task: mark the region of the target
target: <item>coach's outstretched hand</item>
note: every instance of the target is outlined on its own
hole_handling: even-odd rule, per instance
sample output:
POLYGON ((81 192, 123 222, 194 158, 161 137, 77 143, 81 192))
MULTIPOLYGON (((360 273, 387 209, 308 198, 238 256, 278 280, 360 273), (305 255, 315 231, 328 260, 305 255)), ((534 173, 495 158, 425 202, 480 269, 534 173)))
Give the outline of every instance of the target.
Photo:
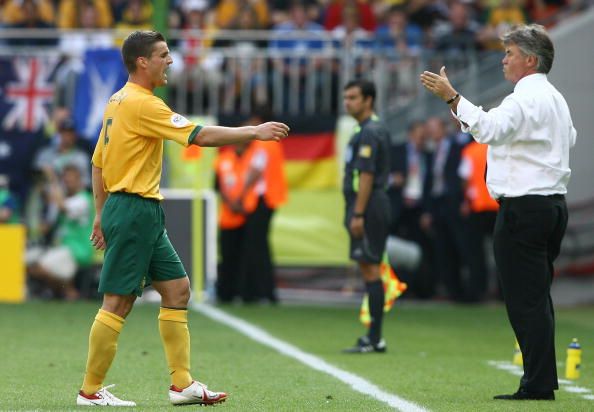
POLYGON ((279 141, 284 138, 287 137, 290 129, 286 124, 277 122, 266 122, 255 127, 255 139, 265 141, 279 141))
POLYGON ((433 73, 428 71, 424 71, 420 76, 421 82, 425 88, 446 102, 450 99, 457 94, 456 90, 453 88, 447 76, 445 66, 442 66, 440 70, 440 74, 433 73))

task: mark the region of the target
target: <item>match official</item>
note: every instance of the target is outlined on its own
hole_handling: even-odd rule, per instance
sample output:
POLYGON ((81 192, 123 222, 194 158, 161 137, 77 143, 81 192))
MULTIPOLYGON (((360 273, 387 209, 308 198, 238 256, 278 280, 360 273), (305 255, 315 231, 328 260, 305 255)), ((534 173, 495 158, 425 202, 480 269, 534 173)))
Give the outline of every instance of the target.
POLYGON ((368 295, 369 308, 371 323, 367 335, 359 338, 354 346, 343 351, 350 353, 386 352, 386 344, 382 337, 382 327, 384 304, 384 289, 380 274, 380 265, 384 253, 391 220, 391 207, 387 192, 390 164, 389 160, 390 142, 389 132, 374 113, 374 104, 376 96, 375 84, 366 80, 352 80, 344 87, 343 98, 345 110, 358 122, 355 134, 351 137, 346 150, 343 190, 346 205, 345 216, 345 225, 350 237, 350 258, 358 262, 358 267, 363 277, 368 295))

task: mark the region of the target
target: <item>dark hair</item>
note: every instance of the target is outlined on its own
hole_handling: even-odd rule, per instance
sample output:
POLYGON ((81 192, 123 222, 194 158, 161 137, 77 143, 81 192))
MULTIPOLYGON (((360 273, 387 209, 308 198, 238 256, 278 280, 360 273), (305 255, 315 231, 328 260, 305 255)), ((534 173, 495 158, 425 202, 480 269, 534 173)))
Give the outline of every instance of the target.
POLYGON ((127 70, 130 74, 136 72, 136 59, 139 57, 143 57, 150 58, 154 47, 154 44, 165 40, 164 36, 160 33, 155 31, 134 31, 125 39, 122 48, 122 57, 127 70))
POLYGON ((421 120, 414 120, 410 122, 407 127, 407 131, 410 132, 417 128, 417 127, 424 126, 424 122, 421 120))
POLYGON ((535 56, 538 60, 536 72, 548 74, 551 69, 554 58, 554 47, 552 42, 545 29, 542 25, 535 24, 516 26, 502 36, 503 45, 507 46, 514 43, 517 46, 524 56, 535 56))
POLYGON ((350 81, 344 86, 343 90, 346 90, 355 87, 359 88, 364 99, 371 97, 372 101, 372 108, 376 98, 376 89, 375 84, 371 81, 364 79, 355 79, 350 81))

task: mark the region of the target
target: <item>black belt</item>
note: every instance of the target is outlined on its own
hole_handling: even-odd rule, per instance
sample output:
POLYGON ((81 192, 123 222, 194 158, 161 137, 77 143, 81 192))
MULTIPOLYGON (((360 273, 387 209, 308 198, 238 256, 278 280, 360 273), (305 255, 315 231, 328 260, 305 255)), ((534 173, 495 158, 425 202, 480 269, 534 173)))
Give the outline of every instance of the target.
POLYGON ((536 199, 534 200, 540 199, 563 200, 565 200, 565 196, 562 194, 554 194, 550 195, 527 195, 516 197, 506 197, 502 196, 496 199, 497 203, 501 204, 502 202, 507 201, 523 199, 536 199))

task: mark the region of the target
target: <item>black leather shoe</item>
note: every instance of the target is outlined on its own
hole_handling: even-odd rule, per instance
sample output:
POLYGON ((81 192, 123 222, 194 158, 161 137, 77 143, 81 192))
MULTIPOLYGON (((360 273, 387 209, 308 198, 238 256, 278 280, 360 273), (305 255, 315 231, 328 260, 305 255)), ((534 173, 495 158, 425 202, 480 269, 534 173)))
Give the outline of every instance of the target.
POLYGON ((499 395, 494 396, 494 399, 499 400, 555 400, 554 391, 544 392, 530 392, 525 390, 521 388, 517 392, 513 394, 499 395))

